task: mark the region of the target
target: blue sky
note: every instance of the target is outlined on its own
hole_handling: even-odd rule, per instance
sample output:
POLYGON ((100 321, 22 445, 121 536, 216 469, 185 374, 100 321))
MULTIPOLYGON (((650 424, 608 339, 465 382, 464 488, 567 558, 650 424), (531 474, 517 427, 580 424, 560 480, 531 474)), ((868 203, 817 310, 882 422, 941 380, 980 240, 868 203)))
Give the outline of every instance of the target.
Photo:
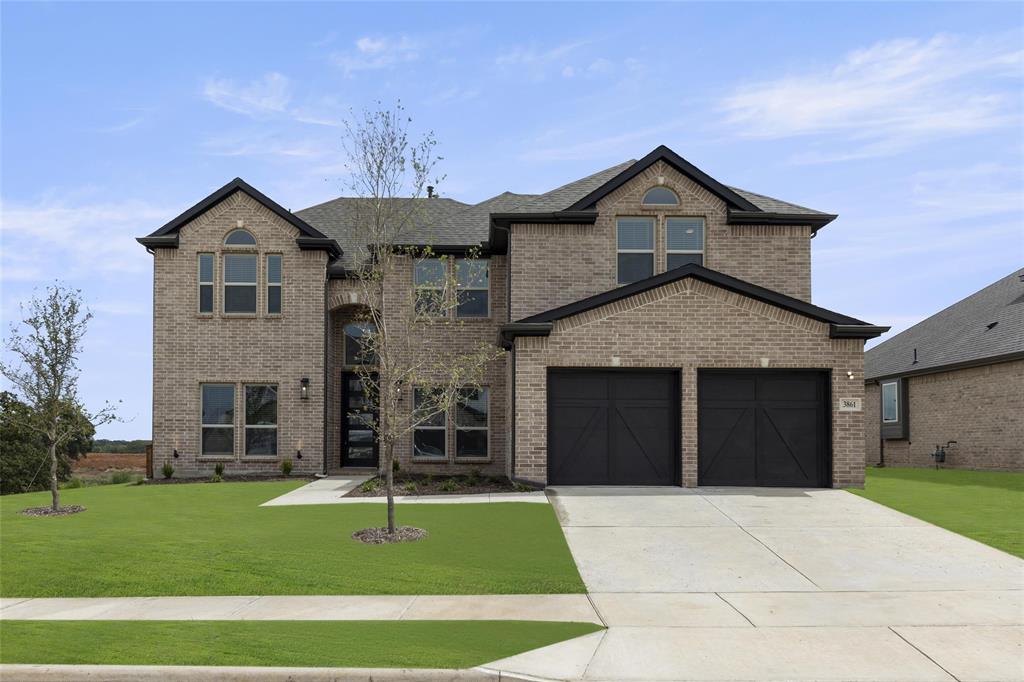
POLYGON ((225 4, 5 3, 2 12, 2 130, 0 305, 4 329, 18 314, 18 302, 56 277, 82 288, 95 315, 82 359, 82 395, 90 406, 122 398, 124 422, 100 428, 100 437, 149 437, 151 372, 151 259, 135 241, 237 175, 287 207, 297 209, 337 196, 343 183, 339 124, 350 110, 401 98, 420 129, 434 129, 443 156, 441 193, 468 202, 506 191, 540 192, 666 144, 722 182, 841 215, 814 240, 814 303, 900 330, 1018 268, 1024 261, 1024 6, 1016 3, 670 4, 225 4))

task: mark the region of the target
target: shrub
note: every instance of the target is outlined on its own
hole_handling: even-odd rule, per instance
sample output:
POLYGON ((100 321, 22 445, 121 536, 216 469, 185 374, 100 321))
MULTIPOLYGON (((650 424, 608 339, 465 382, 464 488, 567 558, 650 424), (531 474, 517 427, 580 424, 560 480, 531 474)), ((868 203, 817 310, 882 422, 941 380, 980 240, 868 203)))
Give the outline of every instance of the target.
POLYGON ((293 468, 292 459, 286 459, 281 462, 281 471, 284 476, 289 476, 291 473, 293 468))
POLYGON ((417 490, 417 486, 415 482, 409 481, 402 486, 402 490, 407 493, 415 493, 417 490))
POLYGON ((372 493, 378 491, 383 485, 381 479, 376 477, 367 480, 361 484, 359 488, 362 493, 372 493))
POLYGON ((171 479, 173 475, 175 470, 170 462, 165 462, 162 468, 162 473, 165 479, 171 479))
POLYGON ((397 459, 393 459, 392 469, 394 473, 396 473, 400 471, 400 465, 398 460, 397 459))
POLYGON ((113 473, 110 480, 112 484, 124 484, 132 482, 134 476, 129 472, 119 471, 113 473))
POLYGON ((470 486, 475 486, 480 483, 481 473, 478 468, 475 467, 470 469, 466 482, 470 486))
POLYGON ((62 487, 66 489, 73 489, 82 488, 86 486, 85 482, 81 479, 77 477, 71 477, 62 487))
POLYGON ((459 484, 456 480, 452 478, 448 478, 439 485, 439 489, 445 492, 453 492, 459 489, 459 484))
POLYGON ((536 489, 528 485, 519 482, 514 483, 514 488, 516 492, 532 492, 536 489))
POLYGON ((223 481, 223 480, 222 476, 216 473, 211 477, 210 482, 213 483, 218 483, 223 481))
POLYGON ((215 464, 214 470, 216 477, 223 477, 224 472, 225 468, 223 463, 219 462, 215 464))

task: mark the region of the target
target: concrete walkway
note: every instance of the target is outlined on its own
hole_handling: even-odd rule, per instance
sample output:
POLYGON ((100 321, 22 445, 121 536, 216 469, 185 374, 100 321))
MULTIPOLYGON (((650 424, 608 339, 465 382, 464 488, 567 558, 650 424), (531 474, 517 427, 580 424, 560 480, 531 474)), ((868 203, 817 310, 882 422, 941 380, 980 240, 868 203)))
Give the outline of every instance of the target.
POLYGON ((549 491, 576 562, 607 630, 488 664, 485 670, 544 679, 611 680, 1024 680, 1024 561, 984 545, 840 490, 557 488, 549 491))
POLYGON ((0 599, 0 620, 390 620, 501 620, 602 622, 586 594, 555 594, 551 595, 467 595, 387 596, 252 596, 0 599))
MULTIPOLYGON (((371 503, 386 503, 386 497, 344 497, 351 491, 371 477, 369 476, 330 476, 309 483, 297 489, 263 503, 262 507, 275 506, 336 504, 371 503)), ((396 495, 395 502, 405 504, 451 504, 509 502, 527 502, 547 504, 548 500, 543 491, 494 493, 437 495, 396 495)))

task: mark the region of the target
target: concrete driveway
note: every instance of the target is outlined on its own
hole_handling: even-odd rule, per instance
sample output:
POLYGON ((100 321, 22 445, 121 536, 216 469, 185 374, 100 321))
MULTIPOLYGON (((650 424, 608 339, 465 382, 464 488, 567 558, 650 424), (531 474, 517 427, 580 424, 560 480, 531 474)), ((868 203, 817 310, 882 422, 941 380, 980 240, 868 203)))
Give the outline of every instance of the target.
POLYGON ((553 488, 549 493, 584 581, 609 630, 486 665, 487 669, 546 679, 626 680, 1024 680, 1024 561, 841 490, 625 488, 553 488))

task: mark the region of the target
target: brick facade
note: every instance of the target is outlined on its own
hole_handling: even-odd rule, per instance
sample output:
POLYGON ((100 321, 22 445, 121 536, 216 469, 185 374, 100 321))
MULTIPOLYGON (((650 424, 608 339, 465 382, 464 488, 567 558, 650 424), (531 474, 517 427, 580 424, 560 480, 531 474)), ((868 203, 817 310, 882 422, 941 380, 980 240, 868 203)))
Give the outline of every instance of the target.
POLYGON ((692 279, 683 279, 656 289, 558 321, 549 337, 517 337, 515 355, 515 476, 541 484, 546 481, 547 450, 547 370, 551 367, 609 367, 617 356, 621 367, 681 369, 682 478, 685 486, 697 485, 697 370, 701 368, 760 368, 760 359, 767 357, 771 368, 820 368, 832 372, 832 423, 833 486, 863 486, 863 412, 838 412, 839 399, 863 397, 864 382, 848 380, 847 372, 863 377, 863 339, 829 339, 828 325, 692 279))
POLYGON ((210 476, 217 462, 223 462, 228 473, 279 471, 281 459, 292 458, 295 472, 309 474, 322 470, 324 393, 323 376, 324 293, 327 256, 324 251, 300 251, 296 245, 296 229, 242 192, 238 192, 180 229, 178 249, 154 249, 154 306, 153 425, 154 465, 158 476, 165 461, 176 468, 175 477, 210 476), (203 382, 235 384, 235 445, 232 457, 205 458, 200 455, 200 386, 203 382), (244 456, 244 388, 245 383, 269 383, 278 385, 278 456, 254 458, 244 456), (256 315, 224 315, 222 277, 223 253, 260 253, 256 315), (281 315, 266 315, 265 254, 282 254, 283 296, 281 315), (214 314, 198 314, 198 253, 215 253, 214 314), (258 240, 255 249, 224 246, 224 237, 240 223, 258 240), (300 378, 310 379, 309 399, 300 399, 300 378))
MULTIPOLYGON (((947 449, 946 462, 941 466, 950 468, 1006 470, 1024 470, 1024 360, 1015 361, 904 378, 909 387, 908 420, 909 437, 905 440, 886 440, 885 445, 885 464, 896 466, 934 466, 932 454, 936 445, 944 445, 952 439, 958 442, 947 449)), ((879 462, 880 386, 876 381, 866 385, 865 412, 865 444, 866 462, 869 466, 879 462)))
POLYGON ((512 224, 510 238, 510 254, 513 285, 511 319, 516 320, 617 287, 617 259, 616 218, 620 216, 652 216, 656 218, 654 275, 666 270, 665 217, 703 217, 705 222, 704 266, 805 301, 811 300, 810 228, 805 226, 765 225, 727 225, 725 202, 663 162, 658 162, 598 202, 599 217, 594 225, 556 225, 512 224), (657 184, 659 176, 680 197, 680 206, 654 208, 643 206, 641 200, 646 191, 657 184))
MULTIPOLYGON (((448 457, 444 460, 414 459, 411 434, 396 446, 396 459, 403 470, 425 473, 444 471, 463 474, 474 468, 488 474, 501 475, 507 474, 508 432, 506 401, 506 358, 502 356, 491 363, 483 383, 489 394, 489 457, 485 459, 455 459, 455 425, 449 421, 446 436, 448 457)), ((426 324, 417 332, 420 353, 449 353, 470 352, 484 343, 495 343, 500 325, 508 320, 507 303, 507 269, 505 256, 494 256, 491 260, 489 278, 489 317, 452 320, 435 324, 426 324)), ((339 468, 341 460, 341 375, 356 368, 345 364, 344 326, 352 320, 362 302, 362 289, 351 281, 333 280, 329 283, 330 327, 330 350, 329 441, 327 470, 339 468), (351 302, 353 293, 358 302, 351 302)), ((396 321, 408 319, 407 308, 412 303, 413 281, 413 261, 409 258, 399 258, 389 280, 392 284, 385 293, 385 314, 393 310, 396 321)), ((411 387, 403 401, 406 408, 411 410, 413 402, 411 387)))

